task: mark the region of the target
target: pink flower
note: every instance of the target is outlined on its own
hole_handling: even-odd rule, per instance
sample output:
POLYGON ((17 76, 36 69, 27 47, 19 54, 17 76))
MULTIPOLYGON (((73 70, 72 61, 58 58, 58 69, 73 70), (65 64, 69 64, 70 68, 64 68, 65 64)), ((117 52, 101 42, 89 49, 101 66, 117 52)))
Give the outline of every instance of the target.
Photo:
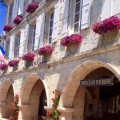
POLYGON ((53 117, 56 119, 57 119, 57 116, 53 117))
POLYGON ((56 99, 52 98, 53 101, 56 99))
POLYGON ((62 94, 58 93, 59 96, 62 94))
POLYGON ((62 116, 62 113, 59 115, 62 116))

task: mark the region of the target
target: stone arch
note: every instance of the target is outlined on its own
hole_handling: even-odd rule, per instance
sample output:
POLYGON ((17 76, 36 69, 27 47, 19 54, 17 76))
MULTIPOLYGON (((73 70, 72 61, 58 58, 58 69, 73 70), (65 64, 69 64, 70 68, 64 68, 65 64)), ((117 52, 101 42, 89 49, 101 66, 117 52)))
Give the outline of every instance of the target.
POLYGON ((5 80, 4 80, 1 85, 0 92, 0 102, 2 103, 6 102, 6 99, 7 93, 11 85, 12 85, 13 89, 14 92, 14 90, 13 81, 9 78, 5 80))
POLYGON ((24 104, 28 105, 29 101, 29 98, 33 87, 37 80, 39 80, 43 83, 46 93, 47 100, 49 98, 47 97, 48 95, 47 87, 45 82, 42 78, 41 76, 36 73, 32 73, 28 76, 27 77, 21 89, 21 94, 20 95, 21 101, 19 102, 22 102, 18 104, 24 104))
MULTIPOLYGON (((97 60, 91 60, 87 61, 83 63, 74 69, 74 70, 70 75, 66 83, 64 88, 63 89, 60 100, 58 109, 63 108, 61 107, 66 108, 71 108, 72 106, 75 94, 80 84, 80 80, 84 79, 89 73, 98 68, 103 67, 107 68, 109 70, 120 80, 120 71, 114 66, 112 64, 97 60)), ((81 88, 82 91, 83 90, 85 88, 81 88)))

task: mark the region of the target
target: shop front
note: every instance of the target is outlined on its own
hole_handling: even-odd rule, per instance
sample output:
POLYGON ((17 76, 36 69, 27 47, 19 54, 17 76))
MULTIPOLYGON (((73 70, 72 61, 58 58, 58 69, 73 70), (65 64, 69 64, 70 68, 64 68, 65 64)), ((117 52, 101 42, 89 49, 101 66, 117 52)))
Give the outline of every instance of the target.
POLYGON ((91 79, 81 80, 80 85, 81 87, 85 87, 85 93, 84 110, 84 120, 120 120, 120 83, 119 83, 117 78, 113 77, 103 76, 103 77, 95 79, 91 79))

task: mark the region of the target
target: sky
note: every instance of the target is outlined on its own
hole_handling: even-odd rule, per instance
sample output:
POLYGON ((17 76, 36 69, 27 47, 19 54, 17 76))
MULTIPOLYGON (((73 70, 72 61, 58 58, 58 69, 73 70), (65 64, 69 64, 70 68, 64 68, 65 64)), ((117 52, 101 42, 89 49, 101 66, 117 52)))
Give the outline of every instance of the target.
POLYGON ((3 32, 4 21, 5 17, 5 13, 6 7, 4 6, 0 3, 0 34, 4 33, 3 32))

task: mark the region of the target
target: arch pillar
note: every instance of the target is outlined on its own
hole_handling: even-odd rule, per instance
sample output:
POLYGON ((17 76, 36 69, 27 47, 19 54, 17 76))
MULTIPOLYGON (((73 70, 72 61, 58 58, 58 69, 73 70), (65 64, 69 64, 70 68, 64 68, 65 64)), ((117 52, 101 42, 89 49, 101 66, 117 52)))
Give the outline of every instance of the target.
POLYGON ((5 111, 6 101, 2 101, 1 103, 0 101, 0 118, 3 118, 5 115, 5 111))

